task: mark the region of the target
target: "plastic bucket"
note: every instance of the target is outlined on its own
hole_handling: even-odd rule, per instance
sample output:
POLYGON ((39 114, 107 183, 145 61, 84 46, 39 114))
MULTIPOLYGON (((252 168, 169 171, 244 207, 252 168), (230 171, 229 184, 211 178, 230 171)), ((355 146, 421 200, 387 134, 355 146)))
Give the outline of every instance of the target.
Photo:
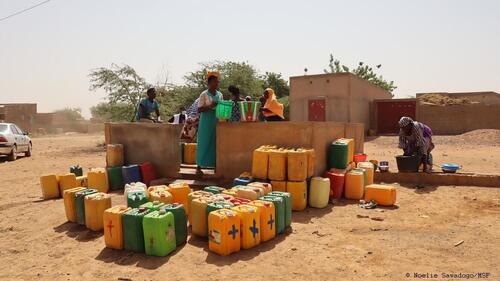
POLYGON ((415 155, 411 156, 407 156, 399 155, 400 156, 396 156, 397 165, 400 172, 418 172, 419 167, 421 160, 421 156, 415 155))

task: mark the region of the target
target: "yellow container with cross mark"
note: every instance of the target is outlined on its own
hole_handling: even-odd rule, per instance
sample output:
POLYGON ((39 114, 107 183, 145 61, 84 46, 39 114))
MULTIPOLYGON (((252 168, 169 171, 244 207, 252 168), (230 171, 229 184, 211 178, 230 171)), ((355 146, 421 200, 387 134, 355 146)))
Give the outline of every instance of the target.
POLYGON ((258 208, 260 212, 260 219, 261 241, 264 242, 272 239, 276 236, 275 213, 275 207, 273 203, 274 202, 257 200, 252 202, 248 205, 254 206, 258 208))
POLYGON ((240 205, 234 207, 230 209, 236 212, 236 213, 240 219, 241 246, 244 249, 249 249, 256 246, 260 244, 261 239, 260 218, 260 212, 259 208, 254 206, 248 205, 240 205))
POLYGON ((112 207, 105 210, 103 214, 104 236, 105 244, 107 248, 116 249, 123 249, 124 242, 123 238, 122 223, 122 215, 132 209, 122 205, 118 205, 112 207))
POLYGON ((222 256, 226 256, 232 253, 240 251, 241 245, 240 224, 241 224, 239 216, 237 215, 235 211, 226 209, 221 209, 210 212, 208 219, 208 227, 209 249, 214 252, 222 256))

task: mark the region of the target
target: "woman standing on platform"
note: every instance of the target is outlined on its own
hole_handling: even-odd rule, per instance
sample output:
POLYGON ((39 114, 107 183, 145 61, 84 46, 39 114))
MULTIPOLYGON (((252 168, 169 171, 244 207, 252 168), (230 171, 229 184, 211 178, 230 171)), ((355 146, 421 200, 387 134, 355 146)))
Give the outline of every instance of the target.
POLYGON ((218 120, 215 114, 215 109, 218 101, 223 99, 222 93, 218 91, 219 85, 219 72, 207 72, 207 79, 208 89, 201 93, 198 103, 198 112, 200 113, 200 117, 197 140, 197 153, 196 157, 197 169, 197 174, 202 174, 201 168, 215 168, 216 160, 216 127, 218 120))

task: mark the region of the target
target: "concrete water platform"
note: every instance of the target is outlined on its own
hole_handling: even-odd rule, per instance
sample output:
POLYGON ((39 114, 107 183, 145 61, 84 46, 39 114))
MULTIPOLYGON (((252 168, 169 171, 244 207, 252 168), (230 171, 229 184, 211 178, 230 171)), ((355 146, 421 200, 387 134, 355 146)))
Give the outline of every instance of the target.
POLYGON ((378 183, 395 183, 416 184, 420 184, 444 186, 468 186, 491 187, 500 187, 500 175, 491 175, 468 173, 439 173, 441 172, 425 173, 422 172, 418 173, 388 172, 376 172, 374 176, 374 181, 378 183))

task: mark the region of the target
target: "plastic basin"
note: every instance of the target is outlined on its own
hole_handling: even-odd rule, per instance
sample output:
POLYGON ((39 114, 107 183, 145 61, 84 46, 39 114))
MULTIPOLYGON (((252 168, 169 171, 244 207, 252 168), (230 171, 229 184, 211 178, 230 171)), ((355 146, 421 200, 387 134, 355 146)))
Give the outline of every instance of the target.
POLYGON ((418 172, 418 169, 421 161, 421 157, 416 155, 410 156, 406 156, 400 155, 395 157, 397 162, 397 165, 399 172, 418 172))

